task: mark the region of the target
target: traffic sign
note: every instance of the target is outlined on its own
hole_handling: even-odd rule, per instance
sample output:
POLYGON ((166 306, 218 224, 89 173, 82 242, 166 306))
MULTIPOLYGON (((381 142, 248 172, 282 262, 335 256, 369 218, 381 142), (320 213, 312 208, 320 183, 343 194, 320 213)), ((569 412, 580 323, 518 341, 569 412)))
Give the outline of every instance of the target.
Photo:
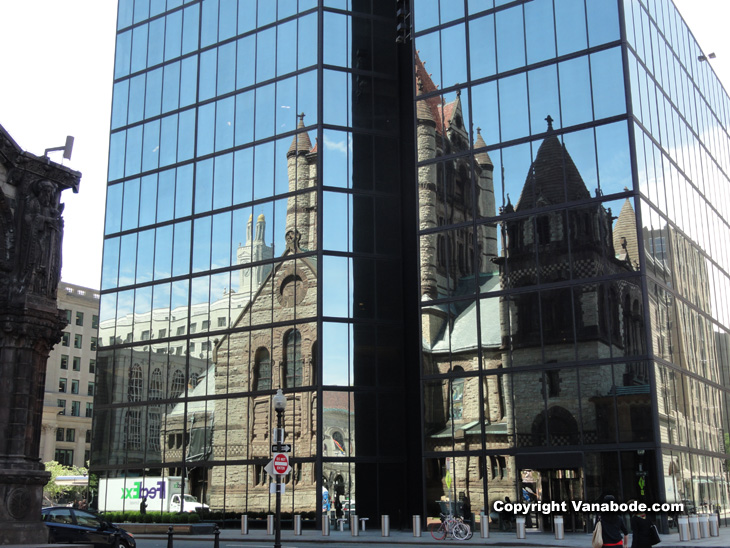
POLYGON ((269 475, 273 477, 288 474, 291 470, 289 463, 288 455, 281 453, 276 453, 273 459, 263 468, 269 475))
POLYGON ((287 484, 282 483, 276 484, 278 483, 270 483, 270 494, 276 494, 277 490, 277 486, 278 487, 279 493, 284 494, 285 492, 285 485, 287 484))
POLYGON ((272 439, 274 443, 283 443, 284 441, 285 433, 284 428, 274 428, 272 431, 272 439))
POLYGON ((271 445, 271 452, 274 453, 290 453, 292 448, 293 447, 289 444, 276 444, 276 443, 271 445))
POLYGON ((284 453, 275 453, 273 460, 273 469, 275 473, 279 475, 283 475, 288 473, 290 468, 289 463, 288 455, 284 453))

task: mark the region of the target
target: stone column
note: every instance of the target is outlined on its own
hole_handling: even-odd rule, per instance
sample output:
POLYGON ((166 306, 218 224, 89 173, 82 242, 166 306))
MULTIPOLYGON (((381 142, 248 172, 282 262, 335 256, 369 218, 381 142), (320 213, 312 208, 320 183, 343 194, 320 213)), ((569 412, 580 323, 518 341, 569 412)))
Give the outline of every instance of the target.
POLYGON ((48 530, 41 520, 43 488, 50 477, 38 456, 41 436, 46 365, 50 350, 60 340, 65 318, 57 308, 56 293, 61 271, 61 248, 63 229, 61 191, 70 188, 78 192, 80 173, 21 150, 0 125, 0 274, 0 545, 40 545, 48 542, 48 530))
POLYGON ((43 303, 29 296, 24 299, 26 307, 13 310, 4 307, 1 311, 2 330, 0 334, 0 369, 3 381, 0 385, 0 500, 5 503, 0 505, 0 544, 37 544, 47 542, 48 531, 40 521, 40 512, 44 487, 50 476, 37 456, 39 451, 46 365, 49 353, 53 345, 60 340, 61 328, 64 324, 55 306, 55 301, 43 303))

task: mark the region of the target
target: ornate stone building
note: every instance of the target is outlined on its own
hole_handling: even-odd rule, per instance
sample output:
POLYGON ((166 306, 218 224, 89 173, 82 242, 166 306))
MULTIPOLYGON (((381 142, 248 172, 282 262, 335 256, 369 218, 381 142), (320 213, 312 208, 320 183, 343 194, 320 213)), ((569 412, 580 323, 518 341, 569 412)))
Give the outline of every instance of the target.
POLYGON ((61 192, 69 188, 77 193, 81 174, 48 160, 23 151, 4 129, 0 126, 0 253, 0 319, 3 325, 0 347, 0 365, 3 381, 0 391, 0 501, 0 544, 44 544, 49 534, 40 521, 42 490, 49 477, 38 457, 41 433, 46 365, 51 348, 60 341, 67 317, 57 309, 56 292, 60 278, 63 229, 61 192))
MULTIPOLYGON (((292 456, 305 461, 294 465, 291 488, 285 495, 283 505, 291 508, 296 491, 297 511, 314 511, 316 507, 316 476, 312 459, 317 451, 317 393, 305 389, 316 386, 317 378, 316 324, 306 320, 317 315, 317 262, 311 258, 296 258, 297 254, 316 247, 316 171, 317 149, 313 147, 306 131, 293 138, 287 154, 289 189, 294 195, 288 199, 286 214, 286 251, 268 273, 232 325, 235 332, 217 342, 215 352, 216 393, 229 395, 228 400, 216 400, 215 419, 228 416, 227 429, 215 428, 213 435, 214 457, 226 460, 260 459, 259 463, 249 467, 246 481, 227 482, 220 469, 213 469, 210 493, 211 507, 222 507, 224 494, 229 508, 238 510, 265 511, 269 503, 269 482, 263 469, 270 459, 272 439, 271 428, 276 423, 270 390, 278 388, 306 388, 287 397, 285 429, 289 436, 286 441, 293 446, 292 456), (273 321, 278 327, 262 329, 257 327, 273 321)), ((301 118, 298 127, 304 128, 301 118)))
MULTIPOLYGON (((424 374, 449 374, 449 379, 427 381, 425 391, 428 448, 435 451, 451 448, 464 451, 480 447, 483 434, 487 449, 494 451, 511 447, 570 446, 600 442, 617 429, 632 430, 624 425, 649 411, 648 376, 645 362, 628 363, 617 380, 603 368, 581 371, 580 387, 591 396, 579 412, 576 402, 580 401, 577 372, 558 368, 516 375, 512 381, 500 374, 484 376, 480 387, 478 368, 496 371, 518 366, 642 354, 640 289, 629 281, 591 283, 571 288, 538 291, 529 289, 539 284, 559 284, 569 280, 571 269, 580 269, 582 277, 593 278, 622 275, 634 271, 628 249, 636 250, 635 218, 629 205, 617 219, 604 205, 579 205, 591 196, 567 149, 553 133, 548 116, 548 131, 527 173, 522 191, 515 207, 509 202, 500 212, 504 254, 485 253, 479 270, 459 270, 459 245, 447 245, 445 266, 453 273, 452 294, 459 295, 459 288, 478 286, 481 294, 520 289, 511 297, 483 298, 478 308, 470 299, 445 305, 423 306, 424 374), (621 391, 618 425, 604 403, 621 391), (530 210, 569 205, 573 207, 532 215, 530 210), (484 410, 478 407, 480 389, 484 395, 484 410), (614 240, 624 245, 621 253, 614 251, 614 240)), ((583 463, 563 456, 560 466, 541 455, 538 459, 492 454, 485 457, 456 457, 431 461, 426 471, 428 501, 464 495, 483 507, 515 494, 518 486, 527 486, 549 500, 583 492, 583 463), (489 498, 484 499, 482 470, 488 472, 489 498), (452 478, 453 486, 445 486, 446 477, 452 478)), ((435 193, 428 195, 421 191, 421 211, 447 209, 435 193)), ((444 185, 457 187, 458 169, 444 168, 444 185)), ((491 173, 491 163, 486 152, 476 157, 480 173, 491 173)), ((488 197, 493 192, 491 178, 482 178, 473 188, 483 190, 488 197)), ((423 267, 431 248, 421 245, 422 272, 427 278, 433 269, 423 267)), ((451 110, 451 120, 457 118, 459 111, 458 96, 451 110)), ((491 242, 492 238, 481 237, 478 241, 491 242)), ((482 225, 483 231, 498 229, 482 225)), ((441 295, 448 294, 445 283, 441 295)))
MULTIPOLYGON (((320 2, 258 3, 255 21, 246 1, 176 3, 120 2, 111 129, 105 253, 101 292, 104 356, 92 469, 101 475, 181 473, 216 510, 272 510, 262 469, 270 455, 271 394, 283 384, 295 467, 283 506, 289 511, 317 509, 323 488, 356 495, 358 514, 408 525, 412 514, 435 516, 442 498, 470 497, 474 510, 506 496, 595 500, 606 494, 652 502, 683 498, 729 503, 723 440, 730 424, 726 334, 730 328, 726 201, 727 96, 671 2, 518 0, 463 10, 455 2, 320 2), (142 453, 128 444, 109 450, 138 415, 142 433, 170 451, 142 453), (164 434, 142 426, 163 405, 168 413, 164 434), (236 255, 248 222, 255 245, 236 255), (170 390, 173 369, 188 389, 170 390)), ((576 514, 566 525, 579 530, 588 518, 576 514)))

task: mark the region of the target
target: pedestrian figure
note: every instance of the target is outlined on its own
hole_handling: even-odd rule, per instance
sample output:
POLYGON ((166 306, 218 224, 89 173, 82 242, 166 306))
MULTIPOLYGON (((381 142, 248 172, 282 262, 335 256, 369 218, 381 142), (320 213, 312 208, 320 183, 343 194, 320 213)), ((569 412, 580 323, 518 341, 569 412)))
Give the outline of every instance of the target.
MULTIPOLYGON (((513 513, 506 510, 503 510, 500 514, 501 523, 501 527, 503 531, 508 531, 512 529, 513 513)), ((505 505, 511 505, 511 501, 509 497, 510 496, 506 496, 504 500, 505 505)))
POLYGON ((336 494, 334 503, 336 520, 337 519, 341 519, 343 514, 342 504, 340 500, 340 498, 338 494, 336 494))
POLYGON ((463 520, 467 523, 473 528, 474 524, 471 507, 470 500, 468 496, 464 495, 462 499, 462 506, 463 520))
POLYGON ((632 533, 632 539, 631 548, 652 548, 652 525, 653 525, 644 512, 638 512, 633 514, 632 515, 630 521, 632 533))
MULTIPOLYGON (((596 521, 601 521, 601 529, 604 547, 609 547, 614 546, 619 547, 624 545, 623 537, 628 534, 625 524, 617 512, 608 511, 600 513, 596 521)), ((611 495, 606 495, 603 500, 604 503, 609 504, 617 500, 611 495)))

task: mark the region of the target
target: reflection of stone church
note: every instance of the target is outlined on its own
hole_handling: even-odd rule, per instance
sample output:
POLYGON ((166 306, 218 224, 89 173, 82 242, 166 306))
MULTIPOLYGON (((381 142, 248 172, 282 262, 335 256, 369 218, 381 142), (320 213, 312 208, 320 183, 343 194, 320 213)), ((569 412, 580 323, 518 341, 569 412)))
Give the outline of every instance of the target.
MULTIPOLYGON (((428 234, 421 238, 422 300, 428 301, 449 296, 472 295, 478 286, 482 299, 431 305, 422 308, 424 374, 449 374, 449 378, 425 381, 426 451, 480 451, 483 433, 489 455, 427 460, 426 471, 427 502, 468 495, 474 508, 490 506, 495 500, 519 496, 518 478, 540 494, 540 478, 529 469, 546 465, 497 453, 503 448, 547 446, 573 446, 600 442, 630 422, 635 442, 651 436, 648 370, 645 362, 622 364, 613 378, 610 366, 580 369, 580 388, 584 404, 579 411, 578 378, 574 369, 567 374, 552 363, 636 355, 644 352, 641 293, 639 284, 626 279, 637 263, 635 218, 630 207, 617 218, 601 204, 587 203, 591 196, 572 158, 548 122, 548 132, 527 172, 519 201, 500 209, 500 226, 479 224, 476 236, 470 227, 428 234), (541 364, 543 371, 505 375, 496 372, 512 366, 541 364), (614 276, 621 279, 560 287, 573 278, 600 278, 614 276), (488 293, 510 290, 509 296, 490 297, 488 293), (487 474, 488 501, 483 492, 483 474, 487 474), (482 369, 490 374, 478 376, 480 350, 482 369), (501 238, 503 253, 497 253, 497 238, 501 238), (618 403, 618 414, 613 413, 614 398, 618 403)), ((465 158, 432 164, 419 169, 420 229, 429 230, 445 223, 456 224, 496 215, 493 184, 493 165, 487 152, 479 152, 470 167, 465 158)), ((436 97, 419 101, 417 110, 419 162, 468 150, 470 138, 464 127, 459 95, 447 103, 436 97)), ((417 70, 419 91, 428 92, 436 89, 420 64, 417 70)), ((575 460, 550 467, 572 469, 568 476, 581 480, 582 464, 575 460)), ((477 131, 473 148, 486 146, 477 131)))
MULTIPOLYGON (((104 401, 133 404, 149 401, 148 407, 133 407, 97 414, 96 429, 100 432, 119 432, 109 437, 107 461, 112 464, 171 461, 190 461, 207 459, 210 455, 213 408, 211 403, 205 413, 207 420, 197 421, 189 403, 154 405, 154 400, 173 399, 212 394, 213 375, 210 369, 214 341, 204 337, 208 330, 229 326, 232 311, 241 310, 251 298, 251 288, 259 286, 272 267, 265 264, 239 270, 237 290, 231 287, 215 301, 175 307, 155 309, 145 314, 128 314, 123 317, 101 321, 99 328, 100 346, 106 346, 148 340, 146 345, 129 350, 119 350, 112 354, 102 348, 97 359, 98 377, 97 392, 104 401), (202 337, 191 341, 180 340, 170 343, 158 343, 156 339, 188 333, 199 333, 202 337)), ((272 258, 272 248, 264 243, 265 219, 260 214, 254 225, 252 216, 248 222, 245 242, 236 249, 236 261, 240 266, 272 258)), ((180 475, 180 468, 169 469, 170 475, 180 475)), ((193 488, 193 493, 201 496, 202 482, 198 489, 193 488)))
MULTIPOLYGON (((186 398, 175 405, 143 407, 109 414, 108 418, 123 435, 117 436, 111 455, 128 463, 139 462, 146 456, 147 462, 187 462, 186 489, 215 508, 226 508, 232 511, 268 511, 270 479, 264 469, 271 457, 271 428, 276 422, 270 393, 280 387, 288 390, 285 417, 286 442, 292 445, 292 473, 284 478, 287 488, 282 507, 287 508, 296 500, 296 511, 314 511, 317 503, 314 461, 317 451, 316 347, 317 270, 316 257, 294 257, 304 251, 316 249, 316 171, 317 151, 304 131, 294 138, 287 155, 290 197, 287 205, 286 250, 275 264, 241 269, 239 290, 216 302, 191 306, 189 323, 201 334, 211 326, 230 326, 234 333, 221 339, 210 340, 205 348, 159 345, 151 339, 149 348, 114 355, 114 370, 102 352, 98 366, 106 372, 98 389, 109 391, 108 401, 129 402, 167 398, 186 398), (254 461, 254 465, 201 468, 195 463, 208 460, 254 461), (225 400, 208 398, 219 394, 232 395, 225 400)), ((330 457, 346 457, 354 454, 352 402, 345 392, 341 402, 338 393, 325 393, 323 404, 322 453, 330 457)), ((170 332, 187 328, 187 310, 155 310, 150 318, 128 318, 101 325, 100 335, 117 343, 148 339, 149 334, 136 327, 151 324, 154 335, 174 317, 183 319, 179 326, 170 322, 170 332)), ((243 265, 273 258, 271 248, 264 243, 265 220, 261 214, 253 227, 253 218, 249 220, 246 243, 237 250, 237 263, 243 265)), ((354 494, 348 466, 334 463, 324 465, 324 485, 349 496, 354 494)), ((170 476, 183 473, 180 468, 166 468, 170 476)), ((97 428, 112 426, 99 418, 97 428)))
MULTIPOLYGON (((296 135, 288 152, 289 190, 296 194, 288 200, 286 231, 287 250, 263 281, 231 326, 236 332, 216 343, 214 359, 216 366, 216 393, 242 394, 215 402, 216 427, 213 436, 213 458, 229 460, 257 460, 236 482, 226 481, 223 469, 213 469, 209 494, 212 508, 224 507, 234 510, 263 511, 269 508, 269 479, 263 468, 270 461, 272 439, 271 428, 277 421, 272 405, 271 390, 281 387, 288 390, 285 417, 286 442, 293 445, 291 456, 298 459, 315 457, 317 453, 316 401, 317 365, 312 357, 316 355, 316 321, 308 321, 317 315, 317 266, 315 257, 294 258, 298 253, 316 248, 316 151, 305 132, 296 135), (275 327, 255 328, 273 322, 275 327)), ((294 463, 292 474, 285 480, 291 484, 284 497, 283 507, 290 507, 294 491, 299 510, 314 510, 316 479, 313 462, 294 463)))

